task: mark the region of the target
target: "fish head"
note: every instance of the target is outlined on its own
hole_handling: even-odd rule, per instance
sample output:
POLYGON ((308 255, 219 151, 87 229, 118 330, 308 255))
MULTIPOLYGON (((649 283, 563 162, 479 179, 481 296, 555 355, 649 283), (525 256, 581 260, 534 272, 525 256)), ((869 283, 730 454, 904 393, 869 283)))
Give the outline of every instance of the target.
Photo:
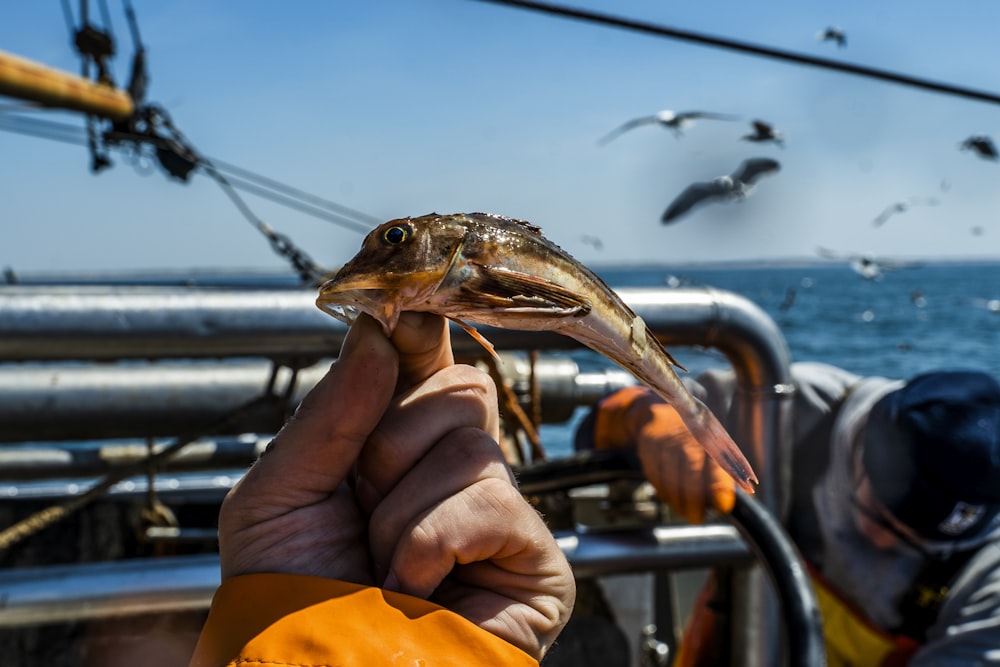
POLYGON ((443 281, 459 256, 468 231, 463 216, 430 214, 425 216, 395 219, 378 226, 366 236, 357 255, 339 269, 337 273, 320 287, 316 304, 321 310, 344 322, 351 323, 359 312, 367 313, 380 323, 387 335, 391 334, 403 310, 421 310, 443 281))

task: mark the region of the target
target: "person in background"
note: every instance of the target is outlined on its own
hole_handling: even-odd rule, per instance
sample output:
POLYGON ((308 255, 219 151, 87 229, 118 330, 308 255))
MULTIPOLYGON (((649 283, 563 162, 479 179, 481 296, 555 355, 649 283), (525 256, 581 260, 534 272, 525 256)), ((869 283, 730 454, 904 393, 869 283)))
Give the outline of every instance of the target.
POLYGON ((495 388, 488 376, 471 367, 454 364, 446 321, 438 316, 404 313, 390 341, 373 319, 361 315, 348 334, 338 360, 222 504, 219 521, 221 580, 190 664, 194 667, 252 664, 313 665, 325 664, 536 665, 569 619, 576 589, 571 569, 541 517, 520 495, 496 442, 499 426, 495 388))
MULTIPOLYGON (((817 590, 830 666, 908 665, 912 667, 1000 665, 1000 383, 979 371, 943 371, 921 374, 904 383, 876 377, 864 378, 825 364, 801 363, 792 365, 794 387, 791 498, 785 526, 806 562, 817 590)), ((701 523, 708 507, 728 513, 735 501, 735 483, 690 435, 673 409, 643 387, 629 387, 609 395, 597 404, 577 432, 577 448, 613 449, 635 447, 645 474, 663 501, 691 522, 701 523)), ((691 616, 676 665, 712 664, 712 605, 699 604, 691 616)), ((724 422, 736 424, 735 377, 731 371, 708 371, 690 386, 724 422)))

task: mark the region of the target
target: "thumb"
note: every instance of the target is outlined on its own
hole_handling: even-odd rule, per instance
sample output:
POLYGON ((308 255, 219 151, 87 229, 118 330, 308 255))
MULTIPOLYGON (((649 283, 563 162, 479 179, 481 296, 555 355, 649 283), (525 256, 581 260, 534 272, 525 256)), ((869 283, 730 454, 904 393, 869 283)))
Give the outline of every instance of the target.
POLYGON ((397 393, 401 393, 425 380, 440 370, 454 364, 448 323, 445 318, 428 313, 412 312, 403 312, 391 337, 392 342, 398 351, 399 359, 399 373, 397 393))

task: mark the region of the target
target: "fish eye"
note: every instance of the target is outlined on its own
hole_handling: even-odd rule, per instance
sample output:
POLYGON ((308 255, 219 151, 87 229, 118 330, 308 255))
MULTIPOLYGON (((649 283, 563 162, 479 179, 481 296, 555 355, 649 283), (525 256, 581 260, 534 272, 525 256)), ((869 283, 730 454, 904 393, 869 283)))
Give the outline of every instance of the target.
POLYGON ((409 239, 413 232, 412 227, 407 224, 394 225, 385 230, 382 236, 384 242, 390 245, 399 245, 409 239))

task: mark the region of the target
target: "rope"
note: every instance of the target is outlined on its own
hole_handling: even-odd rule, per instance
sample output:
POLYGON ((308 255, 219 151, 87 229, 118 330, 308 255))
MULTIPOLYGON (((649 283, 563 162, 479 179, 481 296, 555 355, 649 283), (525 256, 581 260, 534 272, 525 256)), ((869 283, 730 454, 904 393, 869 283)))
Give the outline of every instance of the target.
POLYGON ((166 462, 185 446, 202 437, 213 434, 235 424, 252 411, 270 403, 282 403, 284 416, 290 412, 289 406, 298 378, 298 369, 293 366, 291 379, 282 395, 278 397, 274 392, 279 364, 274 364, 264 393, 242 404, 214 422, 204 429, 181 436, 168 446, 132 464, 123 466, 107 475, 85 492, 66 501, 43 509, 0 531, 0 553, 76 512, 106 493, 112 487, 124 479, 142 474, 166 462))

